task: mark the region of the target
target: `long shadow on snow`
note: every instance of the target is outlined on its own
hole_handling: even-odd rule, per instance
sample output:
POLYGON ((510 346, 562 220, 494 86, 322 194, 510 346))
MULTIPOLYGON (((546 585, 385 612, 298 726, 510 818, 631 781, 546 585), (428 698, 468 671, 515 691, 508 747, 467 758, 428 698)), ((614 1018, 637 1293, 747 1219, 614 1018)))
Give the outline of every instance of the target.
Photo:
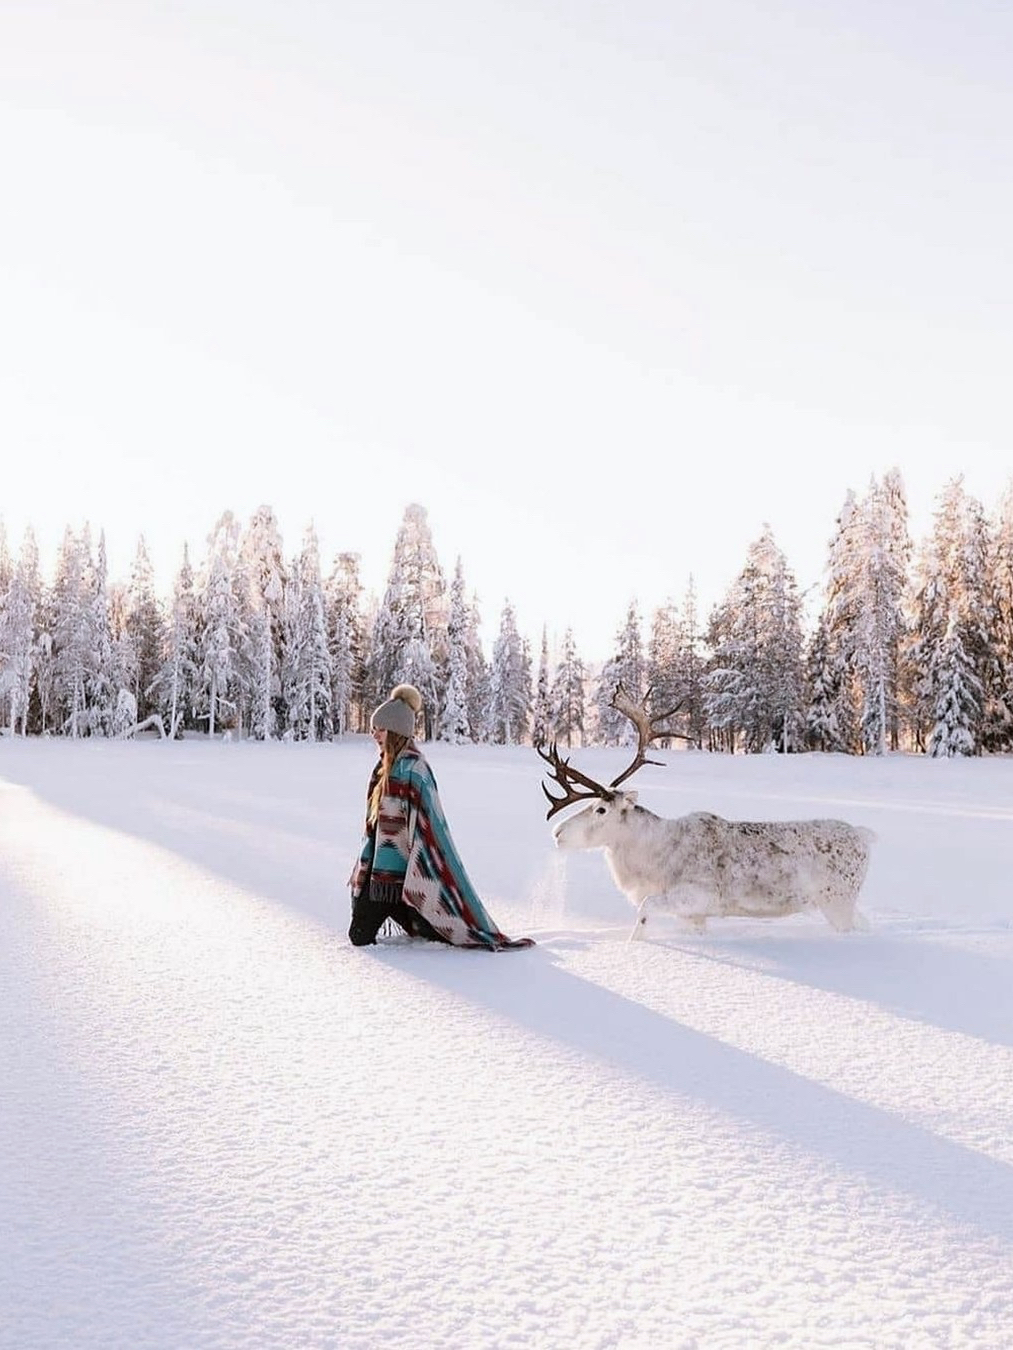
MULTIPOLYGON (((914 933, 875 932, 867 935, 852 935, 822 943, 793 941, 772 931, 768 936, 744 935, 718 942, 711 938, 694 955, 748 970, 760 969, 794 983, 874 1003, 890 1012, 946 1030, 963 1033, 997 1046, 1013 1046, 1013 965, 1010 960, 967 950, 914 933)), ((935 930, 936 937, 961 930, 943 925, 935 930)))
MULTIPOLYGON (((177 761, 171 774, 158 774, 155 760, 150 781, 135 781, 133 795, 107 793, 106 777, 116 769, 114 757, 87 755, 88 745, 55 744, 51 759, 12 760, 2 765, 3 777, 23 785, 53 807, 117 832, 129 834, 168 851, 217 876, 328 925, 347 924, 348 894, 344 884, 357 849, 361 830, 358 797, 355 816, 332 815, 328 802, 314 808, 281 793, 265 801, 260 790, 245 796, 232 785, 216 783, 199 754, 193 755, 192 782, 177 777, 183 764, 177 761)), ((157 752, 160 747, 111 744, 101 749, 157 752)), ((364 750, 362 780, 365 784, 371 759, 364 750)))
MULTIPOLYGON (((357 854, 361 837, 365 785, 375 757, 375 747, 364 739, 353 755, 329 762, 325 745, 304 757, 307 774, 304 795, 294 795, 292 777, 274 786, 257 775, 260 767, 251 756, 249 790, 234 780, 216 782, 213 750, 233 758, 258 749, 254 744, 232 747, 200 746, 187 762, 184 751, 164 772, 156 759, 161 746, 98 742, 102 755, 89 755, 90 743, 55 742, 41 748, 49 755, 15 756, 0 762, 0 776, 23 785, 51 805, 77 817, 154 844, 216 876, 333 928, 346 929, 351 909, 346 881, 357 854), (108 792, 108 779, 115 771, 119 752, 128 760, 132 793, 108 792), (335 791, 340 778, 353 773, 354 792, 335 791), (148 754, 147 776, 138 772, 138 754, 148 754), (335 795, 319 795, 321 784, 335 795)), ((479 831, 485 828, 484 807, 471 822, 467 808, 455 816, 455 836, 471 866, 480 860, 479 831)), ((496 827, 507 836, 523 825, 529 809, 522 799, 504 799, 496 827)), ((513 855, 507 863, 514 875, 512 894, 522 894, 530 883, 532 861, 513 855)))
MULTIPOLYGON (((537 1035, 552 1038, 591 1057, 606 1060, 673 1093, 695 1099, 866 1179, 886 1191, 900 1190, 976 1229, 1013 1241, 1013 1169, 876 1108, 675 1022, 625 997, 559 968, 546 949, 496 955, 463 953, 460 960, 430 959, 430 952, 407 946, 372 949, 373 958, 445 989, 509 1019, 537 1035)), ((619 1146, 636 1148, 635 1127, 619 1146)))

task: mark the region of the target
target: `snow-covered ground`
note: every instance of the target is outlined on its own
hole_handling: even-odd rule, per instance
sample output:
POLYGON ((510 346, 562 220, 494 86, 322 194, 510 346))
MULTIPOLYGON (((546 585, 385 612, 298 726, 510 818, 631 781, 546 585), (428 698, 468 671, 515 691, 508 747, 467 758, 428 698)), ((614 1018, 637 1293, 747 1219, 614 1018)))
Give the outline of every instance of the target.
MULTIPOLYGON (((346 877, 357 845, 372 742, 358 737, 336 746, 0 742, 0 1345, 16 1350, 366 1348, 843 1347, 1011 1347, 1013 1337, 1013 761, 671 756, 637 775, 643 803, 668 816, 700 808, 740 817, 841 816, 878 832, 863 902, 873 930, 838 937, 818 917, 715 921, 706 937, 685 936, 659 917, 647 942, 627 944, 632 915, 598 856, 554 853, 539 788, 541 764, 530 750, 427 746, 460 852, 503 929, 538 937, 535 949, 491 955, 399 941, 364 951, 348 946, 346 877)), ((589 749, 574 761, 600 777, 617 771, 623 753, 589 749)))

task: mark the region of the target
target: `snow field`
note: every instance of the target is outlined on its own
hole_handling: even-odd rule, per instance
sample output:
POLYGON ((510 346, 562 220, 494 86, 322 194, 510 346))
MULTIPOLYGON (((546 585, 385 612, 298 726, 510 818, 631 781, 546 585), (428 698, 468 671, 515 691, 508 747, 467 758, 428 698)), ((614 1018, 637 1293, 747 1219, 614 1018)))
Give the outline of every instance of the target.
POLYGON ((356 843, 368 750, 356 741, 334 747, 2 745, 0 767, 0 1312, 3 1347, 553 1347, 1006 1347, 1013 1338, 1012 901, 1003 920, 992 872, 1008 863, 1008 818, 989 764, 971 765, 954 800, 910 774, 903 811, 883 804, 858 765, 809 759, 760 766, 694 757, 679 788, 711 810, 735 789, 783 815, 808 793, 851 794, 853 817, 881 835, 865 902, 874 931, 841 939, 815 919, 715 924, 706 938, 687 938, 660 924, 654 940, 627 944, 631 916, 596 857, 559 862, 536 802, 538 773, 521 752, 432 749, 452 828, 506 931, 536 931, 538 948, 493 956, 397 942, 365 952, 347 946, 345 878, 356 843), (929 815, 978 850, 964 854, 969 903, 937 894, 938 855, 908 848, 929 815))

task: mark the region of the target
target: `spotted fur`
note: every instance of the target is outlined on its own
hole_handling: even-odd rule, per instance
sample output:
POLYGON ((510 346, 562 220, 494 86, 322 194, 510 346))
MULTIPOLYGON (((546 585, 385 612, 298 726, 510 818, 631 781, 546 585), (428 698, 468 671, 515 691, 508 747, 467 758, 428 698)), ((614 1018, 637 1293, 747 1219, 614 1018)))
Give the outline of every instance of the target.
POLYGON ((872 831, 839 820, 731 821, 703 811, 675 819, 662 818, 636 804, 636 794, 618 792, 612 800, 598 801, 555 827, 554 838, 561 849, 603 849, 616 885, 638 909, 633 937, 643 932, 649 908, 676 915, 697 931, 704 931, 707 918, 723 916, 778 917, 807 910, 818 910, 838 932, 868 925, 855 905, 868 868, 872 831))

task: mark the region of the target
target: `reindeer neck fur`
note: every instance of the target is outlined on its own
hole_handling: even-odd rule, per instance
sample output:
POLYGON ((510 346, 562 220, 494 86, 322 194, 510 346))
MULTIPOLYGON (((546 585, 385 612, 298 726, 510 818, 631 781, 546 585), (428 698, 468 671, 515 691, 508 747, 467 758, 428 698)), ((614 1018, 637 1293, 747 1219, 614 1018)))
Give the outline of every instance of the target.
POLYGON ((627 818, 628 827, 618 832, 618 840, 605 846, 603 850, 612 876, 619 889, 632 897, 640 891, 640 878, 665 847, 671 822, 639 805, 634 805, 627 818))

